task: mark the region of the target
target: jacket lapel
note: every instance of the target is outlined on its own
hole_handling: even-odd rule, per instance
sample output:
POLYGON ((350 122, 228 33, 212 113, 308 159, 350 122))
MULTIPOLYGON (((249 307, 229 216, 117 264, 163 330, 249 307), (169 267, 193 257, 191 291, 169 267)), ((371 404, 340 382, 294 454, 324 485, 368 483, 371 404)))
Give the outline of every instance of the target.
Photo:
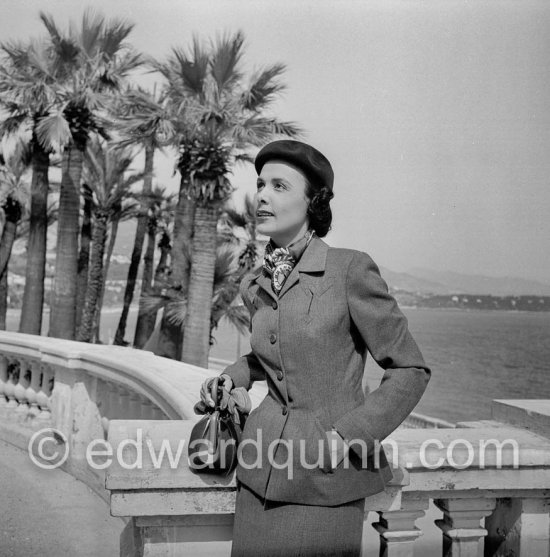
POLYGON ((271 287, 271 278, 260 268, 258 275, 253 278, 251 282, 255 281, 275 300, 282 298, 287 291, 298 282, 300 273, 316 272, 320 272, 324 271, 326 263, 326 257, 329 246, 320 238, 315 235, 306 248, 300 259, 287 278, 277 298, 271 287))

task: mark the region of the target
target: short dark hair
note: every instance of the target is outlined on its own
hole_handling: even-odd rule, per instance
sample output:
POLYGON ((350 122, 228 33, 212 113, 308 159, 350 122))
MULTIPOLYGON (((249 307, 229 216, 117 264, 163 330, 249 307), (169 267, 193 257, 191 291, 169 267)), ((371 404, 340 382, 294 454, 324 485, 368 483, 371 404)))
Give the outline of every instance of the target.
POLYGON ((313 229, 318 237, 324 238, 331 229, 332 213, 330 206, 330 200, 335 196, 329 187, 324 185, 320 187, 313 186, 309 178, 306 176, 306 195, 310 201, 307 210, 307 215, 309 218, 309 227, 313 229))

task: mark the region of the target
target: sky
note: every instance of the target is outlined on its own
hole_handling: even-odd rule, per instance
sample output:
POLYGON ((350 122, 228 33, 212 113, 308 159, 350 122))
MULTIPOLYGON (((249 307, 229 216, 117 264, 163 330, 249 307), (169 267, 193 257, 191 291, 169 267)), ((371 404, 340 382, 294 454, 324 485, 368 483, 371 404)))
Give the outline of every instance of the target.
MULTIPOLYGON (((38 10, 50 12, 62 28, 72 19, 78 19, 87 5, 109 17, 124 17, 136 24, 130 40, 139 49, 162 60, 174 46, 188 47, 194 33, 206 40, 221 32, 243 30, 246 40, 245 66, 248 71, 278 62, 286 64, 286 93, 274 107, 277 117, 297 122, 307 133, 301 138, 321 150, 331 162, 335 172, 332 230, 325 239, 329 245, 367 251, 379 265, 398 271, 426 268, 492 276, 512 276, 550 282, 550 5, 547 1, 365 0, 224 0, 95 0, 88 4, 71 0, 1 0, 0 40, 23 39, 44 33, 38 10)), ((252 167, 237 167, 232 180, 237 189, 234 202, 239 206, 245 193, 254 193, 256 176, 252 167)), ((158 158, 157 181, 175 189, 178 177, 172 177, 172 160, 158 158)))

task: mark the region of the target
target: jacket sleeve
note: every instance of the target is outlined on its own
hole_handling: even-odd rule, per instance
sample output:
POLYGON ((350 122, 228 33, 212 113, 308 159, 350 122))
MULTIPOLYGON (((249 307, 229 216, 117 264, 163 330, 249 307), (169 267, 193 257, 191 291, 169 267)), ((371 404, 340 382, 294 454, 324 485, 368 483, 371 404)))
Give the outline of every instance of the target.
MULTIPOLYGON (((247 354, 240 357, 235 362, 224 369, 222 373, 228 375, 232 380, 235 387, 243 387, 249 390, 254 381, 265 380, 265 371, 253 350, 247 354)), ((252 275, 246 275, 242 280, 239 289, 239 291, 244 303, 250 314, 250 323, 252 323, 252 319, 255 309, 250 300, 248 294, 248 289, 252 275)), ((250 332, 253 326, 250 324, 250 332)))
POLYGON ((385 371, 379 387, 367 395, 363 404, 345 414, 333 424, 335 428, 353 448, 353 439, 365 442, 369 454, 371 454, 376 441, 380 442, 399 426, 415 407, 426 389, 431 373, 424 360, 416 343, 409 332, 407 320, 388 291, 387 285, 381 277, 377 266, 367 254, 356 251, 347 271, 346 288, 350 316, 364 344, 374 359, 385 371))

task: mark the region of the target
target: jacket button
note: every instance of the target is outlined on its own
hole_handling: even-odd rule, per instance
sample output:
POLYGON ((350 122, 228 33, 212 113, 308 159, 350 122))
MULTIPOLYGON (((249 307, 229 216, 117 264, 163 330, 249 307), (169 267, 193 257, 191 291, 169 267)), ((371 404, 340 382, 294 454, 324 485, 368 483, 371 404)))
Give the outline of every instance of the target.
POLYGON ((280 381, 284 380, 283 379, 283 373, 280 371, 278 371, 276 375, 277 379, 280 381))
POLYGON ((271 344, 274 344, 276 341, 276 334, 272 333, 269 338, 271 344))
POLYGON ((285 406, 283 406, 282 411, 282 415, 287 415, 288 411, 287 407, 285 406))
POLYGON ((276 301, 273 301, 272 303, 272 307, 275 311, 278 307, 278 305, 276 301))

